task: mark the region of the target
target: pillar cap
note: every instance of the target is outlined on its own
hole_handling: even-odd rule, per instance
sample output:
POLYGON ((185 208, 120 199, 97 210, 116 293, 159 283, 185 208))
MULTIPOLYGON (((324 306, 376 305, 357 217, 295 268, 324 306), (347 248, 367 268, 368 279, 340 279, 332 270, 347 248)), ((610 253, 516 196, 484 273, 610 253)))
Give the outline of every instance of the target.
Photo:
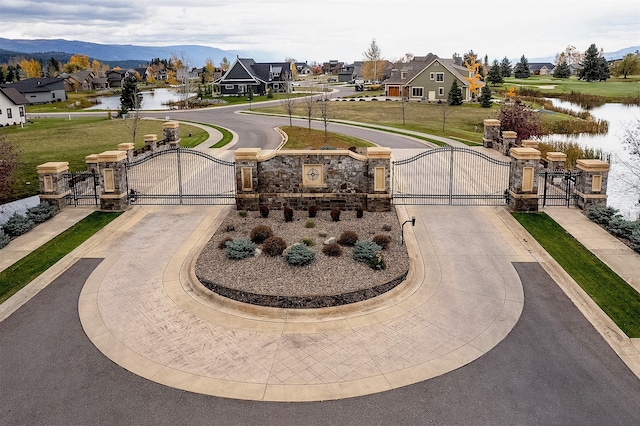
POLYGON ((578 159, 576 163, 576 167, 581 170, 591 172, 604 172, 608 171, 610 167, 609 163, 601 160, 591 159, 578 159))
POLYGON ((485 126, 500 126, 501 123, 500 120, 496 119, 485 119, 484 118, 483 123, 485 126))
POLYGON ((37 174, 53 174, 63 172, 68 170, 69 162, 48 162, 37 166, 37 174))
POLYGON ((526 139, 528 140, 523 140, 521 143, 523 147, 526 147, 537 148, 539 144, 539 142, 534 140, 530 140, 526 139))
POLYGON ((168 128, 177 128, 179 127, 179 123, 175 121, 171 121, 163 123, 163 129, 168 128))
POLYGON ((540 158, 541 152, 535 148, 525 147, 517 147, 511 149, 510 152, 511 157, 520 160, 539 160, 540 158))
POLYGON ((240 148, 235 151, 234 156, 236 160, 257 160, 261 153, 261 148, 240 148))
POLYGON ((133 150, 134 148, 134 144, 132 143, 122 143, 118 145, 118 150, 121 151, 133 150))
POLYGON ((98 162, 102 163, 107 162, 116 162, 127 159, 126 158, 126 152, 122 151, 106 151, 102 153, 97 155, 97 158, 98 162))
POLYGON ((98 155, 96 154, 91 154, 85 157, 85 162, 88 163, 97 163, 98 161, 98 155))
POLYGON ((568 155, 562 152, 547 152, 546 156, 547 160, 552 161, 566 161, 568 155))
POLYGON ((157 134, 148 134, 144 135, 144 141, 153 141, 157 140, 157 134))
POLYGON ((516 139, 517 137, 517 132, 513 131, 503 131, 502 134, 503 138, 516 139))
POLYGON ((367 157, 371 159, 375 158, 376 159, 390 159, 391 157, 391 149, 386 147, 368 147, 367 150, 367 157))

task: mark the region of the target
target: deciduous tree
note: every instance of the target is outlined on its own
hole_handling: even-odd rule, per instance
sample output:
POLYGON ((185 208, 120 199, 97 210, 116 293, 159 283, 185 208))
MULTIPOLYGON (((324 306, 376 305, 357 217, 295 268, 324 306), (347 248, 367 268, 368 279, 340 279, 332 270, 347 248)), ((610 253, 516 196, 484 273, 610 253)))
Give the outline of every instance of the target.
POLYGON ((38 78, 42 76, 42 68, 40 63, 32 58, 29 60, 23 59, 18 63, 23 72, 26 78, 38 78))
POLYGON ((364 52, 364 62, 362 70, 363 76, 366 80, 377 81, 381 80, 381 78, 383 71, 383 62, 381 56, 381 51, 374 38, 372 40, 368 49, 368 50, 364 52))
POLYGON ((529 108, 519 100, 517 100, 511 104, 506 104, 502 106, 498 114, 498 118, 501 123, 501 129, 505 131, 514 131, 518 134, 516 140, 519 144, 523 140, 544 135, 538 113, 529 108))
POLYGON ((483 86, 481 79, 482 77, 479 71, 482 67, 482 65, 477 59, 476 55, 471 51, 466 57, 464 64, 467 69, 470 76, 465 78, 469 85, 469 89, 476 98, 479 94, 479 88, 483 86))
POLYGON ((19 155, 18 149, 9 141, 4 133, 0 133, 0 202, 6 202, 12 199, 13 187, 15 180, 15 173, 18 167, 19 155))
POLYGON ((229 68, 230 67, 230 63, 228 59, 225 57, 224 56, 220 64, 220 68, 224 71, 226 72, 229 68))
POLYGON ((629 53, 622 60, 615 62, 611 69, 611 72, 613 75, 618 77, 622 75, 624 79, 627 79, 628 75, 634 75, 640 73, 640 57, 636 55, 629 53))
POLYGON ((563 52, 556 54, 555 61, 556 66, 564 60, 570 68, 572 66, 577 67, 580 63, 582 61, 583 55, 580 51, 578 51, 574 45, 568 45, 563 52))
POLYGON ((74 73, 80 70, 84 70, 92 68, 89 62, 89 56, 80 54, 76 54, 71 56, 70 60, 63 67, 64 72, 70 73, 74 73))

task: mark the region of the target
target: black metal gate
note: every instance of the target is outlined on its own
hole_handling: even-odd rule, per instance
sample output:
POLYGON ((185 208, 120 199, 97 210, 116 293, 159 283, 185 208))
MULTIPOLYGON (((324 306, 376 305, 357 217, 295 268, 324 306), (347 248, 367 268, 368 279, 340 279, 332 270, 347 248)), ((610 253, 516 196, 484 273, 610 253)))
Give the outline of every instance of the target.
POLYGON ((537 171, 538 186, 539 206, 543 207, 548 206, 573 206, 577 204, 578 197, 575 191, 575 184, 580 172, 579 170, 572 171, 564 170, 552 170, 544 168, 537 171))
POLYGON ((393 169, 392 202, 397 205, 419 204, 446 205, 505 205, 508 201, 510 161, 499 160, 471 148, 447 146, 423 151, 411 157, 392 162, 393 169))
POLYGON ((235 178, 235 163, 223 160, 193 149, 183 148, 176 148, 157 152, 138 160, 126 164, 127 188, 129 204, 187 204, 191 205, 202 204, 235 204, 236 183, 235 178))
POLYGON ((63 179, 62 186, 68 190, 65 197, 66 204, 75 206, 84 205, 99 205, 99 196, 101 192, 101 188, 98 175, 95 170, 89 170, 87 171, 73 172, 65 173, 62 178, 63 179))

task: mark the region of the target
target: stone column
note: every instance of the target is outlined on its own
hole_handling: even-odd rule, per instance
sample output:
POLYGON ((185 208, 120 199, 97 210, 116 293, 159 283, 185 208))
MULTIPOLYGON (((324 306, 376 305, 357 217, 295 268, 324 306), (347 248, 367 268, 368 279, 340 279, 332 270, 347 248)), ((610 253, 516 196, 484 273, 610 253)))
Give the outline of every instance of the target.
POLYGON ((515 211, 538 211, 538 186, 536 176, 536 171, 539 166, 540 158, 540 151, 533 148, 529 148, 515 147, 510 150, 511 161, 509 183, 509 207, 515 211))
POLYGON ((92 154, 85 157, 85 161, 87 165, 87 169, 88 171, 93 172, 97 175, 99 171, 98 162, 98 158, 97 154, 92 154))
POLYGON ((147 134, 143 137, 144 141, 145 151, 149 151, 153 152, 156 151, 157 147, 157 134, 147 134))
POLYGON ((180 146, 179 129, 179 122, 170 121, 163 124, 163 135, 165 140, 169 144, 171 148, 177 148, 180 146))
POLYGON ((69 162, 48 162, 37 166, 38 179, 39 183, 40 201, 48 203, 55 207, 56 211, 62 210, 66 204, 65 196, 71 192, 68 186, 68 180, 66 176, 69 171, 68 166, 69 162))
POLYGON ((579 159, 577 162, 577 169, 581 171, 577 179, 575 189, 578 196, 578 206, 585 212, 592 205, 600 207, 606 207, 609 164, 606 161, 596 160, 579 159))
POLYGON ((126 209, 128 202, 127 198, 126 169, 127 154, 123 151, 107 151, 97 155, 98 166, 100 182, 102 189, 102 193, 100 196, 100 206, 102 210, 121 211, 126 209))
POLYGON ((559 152, 548 152, 546 156, 547 160, 547 168, 550 170, 565 170, 566 166, 566 162, 567 156, 565 153, 559 152))
POLYGON ((259 187, 258 172, 258 162, 261 152, 261 148, 240 148, 235 151, 234 157, 236 165, 236 205, 238 210, 258 210, 260 203, 258 188, 259 187))
POLYGON ((495 148, 495 144, 499 142, 500 136, 500 120, 494 119, 486 119, 483 121, 484 127, 483 146, 489 148, 495 148))
MULTIPOLYGON (((118 145, 118 150, 126 153, 126 157, 129 162, 133 160, 134 144, 132 143, 122 143, 118 145)), ((147 136, 146 134, 145 137, 147 136)))
POLYGON ((513 131, 502 131, 502 139, 503 143, 502 148, 502 154, 508 156, 511 148, 516 146, 517 133, 513 131))
POLYGON ((391 210, 390 172, 391 158, 391 149, 382 147, 371 147, 367 148, 368 168, 368 189, 366 210, 372 212, 387 211, 391 210))

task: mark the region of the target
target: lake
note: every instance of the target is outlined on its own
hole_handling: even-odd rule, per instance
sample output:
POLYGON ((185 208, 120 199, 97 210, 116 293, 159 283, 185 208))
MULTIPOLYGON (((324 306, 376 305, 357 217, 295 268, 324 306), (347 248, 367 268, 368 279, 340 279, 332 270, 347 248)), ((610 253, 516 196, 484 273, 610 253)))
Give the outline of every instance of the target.
MULTIPOLYGON (((141 92, 143 96, 141 107, 142 110, 169 110, 167 103, 181 100, 181 94, 175 89, 159 88, 152 91, 145 91, 141 92)), ((120 95, 117 96, 99 96, 96 98, 99 102, 98 104, 86 109, 89 110, 107 110, 120 111, 120 95)))
MULTIPOLYGON (((635 220, 640 215, 639 192, 631 189, 624 179, 628 181, 632 176, 624 164, 634 160, 640 168, 640 159, 632 157, 624 147, 623 141, 626 129, 637 125, 640 118, 640 107, 620 104, 607 104, 588 110, 594 118, 607 120, 609 124, 609 130, 607 134, 594 135, 590 134, 568 135, 550 135, 543 138, 543 142, 549 140, 575 142, 584 147, 599 149, 611 155, 611 166, 609 174, 607 193, 608 193, 608 205, 618 209, 623 216, 627 219, 635 220)), ((579 105, 556 99, 551 99, 554 105, 560 107, 578 111, 584 111, 579 105)))

